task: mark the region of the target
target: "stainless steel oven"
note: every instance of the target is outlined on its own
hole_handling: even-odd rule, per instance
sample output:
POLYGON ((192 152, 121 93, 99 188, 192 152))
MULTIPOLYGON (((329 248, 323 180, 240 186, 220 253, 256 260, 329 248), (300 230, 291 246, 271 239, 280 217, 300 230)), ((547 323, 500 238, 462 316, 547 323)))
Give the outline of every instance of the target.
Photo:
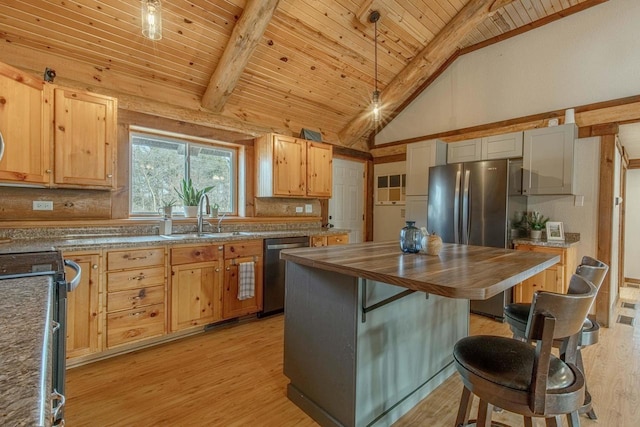
POLYGON ((53 281, 52 320, 57 327, 53 336, 52 367, 52 425, 64 425, 65 380, 66 356, 67 292, 72 291, 76 288, 81 278, 81 269, 78 264, 70 260, 64 260, 60 251, 48 250, 49 251, 5 253, 0 254, 0 279, 17 278, 39 276, 51 276, 53 281), (75 276, 69 283, 65 277, 65 265, 76 271, 75 276))

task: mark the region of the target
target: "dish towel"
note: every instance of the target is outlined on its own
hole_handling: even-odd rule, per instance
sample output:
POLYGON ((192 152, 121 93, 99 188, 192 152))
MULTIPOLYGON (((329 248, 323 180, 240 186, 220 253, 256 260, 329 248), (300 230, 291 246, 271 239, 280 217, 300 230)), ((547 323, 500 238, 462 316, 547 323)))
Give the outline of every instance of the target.
POLYGON ((254 270, 255 262, 244 262, 239 264, 239 275, 238 279, 239 283, 238 290, 238 300, 243 300, 253 298, 255 294, 255 277, 254 270))

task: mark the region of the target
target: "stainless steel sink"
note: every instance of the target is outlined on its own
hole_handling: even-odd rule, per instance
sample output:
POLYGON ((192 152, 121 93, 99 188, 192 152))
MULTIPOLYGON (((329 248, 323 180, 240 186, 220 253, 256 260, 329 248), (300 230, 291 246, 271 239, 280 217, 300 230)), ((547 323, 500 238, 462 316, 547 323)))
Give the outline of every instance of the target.
POLYGON ((186 234, 180 234, 164 235, 160 235, 160 237, 170 240, 196 239, 202 238, 206 238, 219 237, 221 233, 202 233, 200 236, 196 233, 190 233, 186 234))

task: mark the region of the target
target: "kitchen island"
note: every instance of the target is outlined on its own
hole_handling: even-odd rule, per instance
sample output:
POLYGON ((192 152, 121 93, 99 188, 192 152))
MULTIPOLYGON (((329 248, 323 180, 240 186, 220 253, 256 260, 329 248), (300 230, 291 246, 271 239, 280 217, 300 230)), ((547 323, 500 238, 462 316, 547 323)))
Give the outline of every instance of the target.
POLYGON ((397 242, 374 243, 370 242, 330 248, 308 248, 283 251, 281 257, 287 261, 286 279, 284 373, 290 379, 287 396, 321 425, 350 426, 390 425, 418 403, 454 372, 452 352, 454 344, 469 333, 469 299, 487 299, 558 262, 559 256, 484 247, 444 244, 439 256, 401 253, 397 242))

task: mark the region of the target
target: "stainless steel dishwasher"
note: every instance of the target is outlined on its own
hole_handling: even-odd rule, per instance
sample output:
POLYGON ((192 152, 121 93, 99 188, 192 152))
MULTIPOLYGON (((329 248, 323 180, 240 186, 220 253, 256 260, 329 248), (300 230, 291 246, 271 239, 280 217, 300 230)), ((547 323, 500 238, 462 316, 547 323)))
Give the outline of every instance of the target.
POLYGON ((264 266, 263 309, 257 316, 262 317, 282 312, 284 311, 285 279, 285 262, 280 259, 280 250, 285 249, 307 247, 309 246, 309 236, 268 239, 264 239, 264 266))

